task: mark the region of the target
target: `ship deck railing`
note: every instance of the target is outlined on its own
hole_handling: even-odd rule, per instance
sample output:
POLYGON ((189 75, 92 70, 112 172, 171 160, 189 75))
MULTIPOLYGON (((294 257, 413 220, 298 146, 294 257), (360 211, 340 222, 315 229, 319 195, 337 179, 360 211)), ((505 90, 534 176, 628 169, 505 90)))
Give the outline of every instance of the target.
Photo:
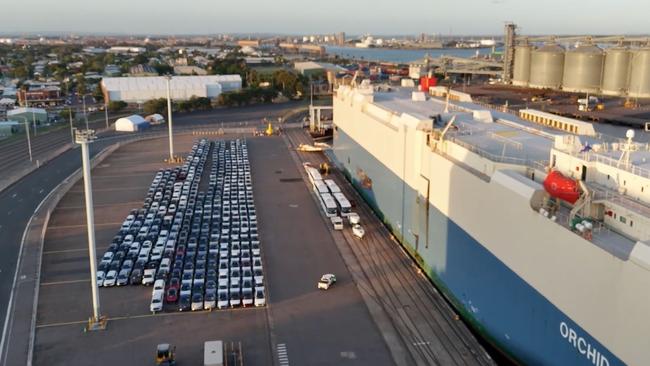
POLYGON ((646 178, 650 178, 650 170, 643 168, 633 164, 625 164, 613 158, 598 153, 592 152, 579 152, 570 154, 589 162, 595 162, 602 163, 609 166, 626 171, 635 175, 646 178))
POLYGON ((594 196, 594 200, 601 200, 611 202, 620 205, 646 217, 650 217, 650 207, 649 205, 634 198, 620 193, 611 189, 596 183, 588 182, 587 185, 593 192, 594 196))
POLYGON ((504 155, 497 155, 489 152, 481 148, 461 140, 452 136, 448 136, 444 138, 480 156, 497 163, 517 165, 529 167, 534 169, 545 170, 548 165, 548 161, 543 161, 513 157, 504 155))
MULTIPOLYGON (((556 218, 555 222, 560 225, 573 232, 577 235, 581 235, 581 233, 574 231, 571 227, 571 219, 570 215, 571 209, 563 205, 560 205, 555 213, 556 218)), ((591 231, 592 237, 587 239, 591 241, 597 241, 599 237, 604 236, 608 236, 616 232, 614 232, 601 221, 592 220, 593 229, 591 231)))

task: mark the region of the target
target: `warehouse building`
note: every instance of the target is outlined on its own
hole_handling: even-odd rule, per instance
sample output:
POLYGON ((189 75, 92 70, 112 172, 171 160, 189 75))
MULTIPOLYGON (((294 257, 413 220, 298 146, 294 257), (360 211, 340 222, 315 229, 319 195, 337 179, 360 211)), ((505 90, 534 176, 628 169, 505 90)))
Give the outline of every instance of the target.
MULTIPOLYGON (((149 100, 167 97, 167 81, 165 77, 112 77, 103 78, 100 85, 106 101, 123 101, 129 103, 143 103, 149 100)), ((242 86, 242 80, 240 75, 210 75, 208 76, 173 76, 170 84, 171 96, 173 100, 188 100, 193 96, 199 97, 216 98, 223 92, 234 91, 240 90, 242 86)))
POLYGON ((48 115, 46 109, 36 108, 28 108, 20 107, 22 108, 17 108, 7 111, 7 118, 12 120, 24 122, 26 119, 29 123, 44 124, 48 122, 48 115))

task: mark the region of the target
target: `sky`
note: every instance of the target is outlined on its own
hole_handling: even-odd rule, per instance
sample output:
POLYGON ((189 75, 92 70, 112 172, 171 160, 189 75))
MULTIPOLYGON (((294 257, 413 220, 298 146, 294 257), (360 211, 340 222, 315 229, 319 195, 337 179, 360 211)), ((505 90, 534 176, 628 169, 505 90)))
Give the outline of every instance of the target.
POLYGON ((321 34, 343 31, 348 34, 411 35, 422 33, 448 35, 501 35, 505 21, 513 21, 519 26, 521 34, 640 34, 650 32, 646 20, 650 10, 650 0, 405 0, 321 0, 317 1, 301 0, 112 0, 107 1, 89 0, 8 0, 2 6, 0 21, 0 34, 38 33, 42 32, 159 35, 239 33, 321 34))

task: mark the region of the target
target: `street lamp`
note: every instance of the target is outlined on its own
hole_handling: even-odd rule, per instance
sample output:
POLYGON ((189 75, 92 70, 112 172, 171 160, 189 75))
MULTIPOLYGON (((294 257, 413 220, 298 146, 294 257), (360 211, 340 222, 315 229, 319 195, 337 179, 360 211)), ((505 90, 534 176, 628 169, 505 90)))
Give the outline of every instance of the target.
POLYGON ((26 134, 28 147, 29 156, 30 162, 33 162, 33 157, 32 152, 30 135, 28 122, 27 117, 23 116, 22 116, 24 121, 26 134))
POLYGON ((84 117, 87 131, 89 128, 88 124, 89 124, 87 116, 86 102, 85 95, 86 94, 82 95, 82 99, 83 107, 84 117))
MULTIPOLYGON (((33 125, 34 130, 34 134, 36 137, 36 122, 34 108, 31 108, 33 125)), ((25 92, 25 104, 26 112, 29 107, 27 98, 27 94, 25 92)))
POLYGON ((96 256, 96 249, 94 225, 94 219, 90 161, 88 144, 93 142, 96 138, 95 131, 87 129, 88 130, 76 130, 75 140, 77 144, 81 145, 84 186, 87 225, 88 245, 91 276, 93 315, 89 320, 86 330, 97 330, 104 329, 106 325, 106 318, 100 315, 100 306, 97 281, 96 256))
POLYGON ((106 129, 109 129, 109 125, 108 112, 108 105, 106 101, 105 101, 104 105, 105 115, 106 125, 106 129))
POLYGON ((167 97, 168 119, 169 143, 169 161, 171 164, 174 160, 173 140, 172 123, 172 115, 171 92, 171 84, 172 76, 168 74, 165 77, 167 84, 167 97))

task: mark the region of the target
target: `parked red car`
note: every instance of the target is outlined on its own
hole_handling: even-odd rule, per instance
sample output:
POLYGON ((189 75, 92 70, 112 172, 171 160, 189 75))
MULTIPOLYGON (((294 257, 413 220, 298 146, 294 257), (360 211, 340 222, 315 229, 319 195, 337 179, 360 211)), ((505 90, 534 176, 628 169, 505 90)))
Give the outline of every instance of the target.
POLYGON ((166 299, 167 303, 173 303, 177 302, 178 298, 178 289, 174 288, 169 288, 167 291, 166 295, 166 299))

